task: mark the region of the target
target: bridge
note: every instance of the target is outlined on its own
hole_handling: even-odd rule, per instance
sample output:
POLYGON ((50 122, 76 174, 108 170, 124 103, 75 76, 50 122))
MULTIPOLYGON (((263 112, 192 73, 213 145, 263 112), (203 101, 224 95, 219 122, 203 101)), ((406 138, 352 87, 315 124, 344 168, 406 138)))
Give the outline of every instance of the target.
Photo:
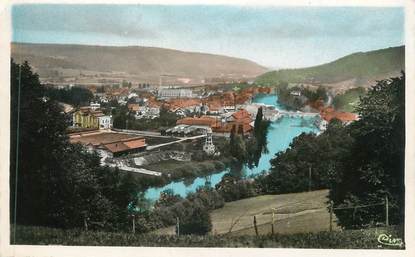
POLYGON ((316 117, 321 115, 319 113, 311 112, 290 111, 286 111, 278 110, 278 112, 270 114, 264 114, 264 117, 269 120, 274 121, 275 121, 283 117, 299 118, 306 117, 316 117))
POLYGON ((281 111, 280 109, 279 114, 283 116, 296 117, 313 117, 318 116, 321 114, 313 112, 309 112, 291 111, 281 111))

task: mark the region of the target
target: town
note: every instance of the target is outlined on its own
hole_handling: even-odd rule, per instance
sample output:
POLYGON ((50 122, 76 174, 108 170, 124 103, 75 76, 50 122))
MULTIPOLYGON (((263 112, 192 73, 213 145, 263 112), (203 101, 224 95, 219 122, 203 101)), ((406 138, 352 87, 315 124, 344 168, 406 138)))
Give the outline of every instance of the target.
MULTIPOLYGON (((276 109, 274 105, 251 102, 254 97, 261 94, 276 94, 275 89, 268 87, 260 87, 246 83, 238 83, 246 87, 242 89, 235 87, 225 90, 216 86, 205 85, 202 87, 192 88, 176 85, 162 85, 138 84, 134 86, 129 83, 123 87, 121 82, 110 86, 85 86, 84 89, 91 91, 94 100, 87 106, 76 107, 63 103, 64 109, 73 124, 69 128, 71 142, 83 144, 88 150, 97 152, 101 157, 101 164, 119 168, 123 170, 157 176, 161 176, 162 172, 144 169, 141 165, 157 153, 164 150, 166 146, 185 141, 203 140, 202 150, 209 156, 221 154, 215 146, 215 141, 220 141, 221 137, 229 138, 232 129, 241 130, 243 135, 249 136, 253 130, 255 118, 259 108, 262 108, 264 118, 272 122, 277 121, 285 116, 292 117, 317 117, 316 127, 321 131, 325 130, 329 121, 334 118, 339 119, 347 124, 357 119, 357 114, 336 111, 331 107, 315 109, 314 112, 288 111, 276 109), (129 128, 127 120, 124 128, 113 127, 113 114, 100 106, 109 106, 111 110, 119 106, 126 106, 130 115, 139 122, 160 118, 160 109, 164 109, 176 117, 176 124, 170 127, 159 127, 146 130, 137 130, 129 128), (115 106, 108 104, 112 102, 115 106)), ((175 151, 173 155, 187 156, 176 160, 185 161, 191 159, 189 153, 182 151, 175 151)), ((301 97, 301 92, 295 90, 291 92, 292 97, 301 97)), ((70 84, 65 86, 60 85, 58 89, 67 89, 75 86, 70 84)), ((172 154, 168 151, 169 159, 172 154)))

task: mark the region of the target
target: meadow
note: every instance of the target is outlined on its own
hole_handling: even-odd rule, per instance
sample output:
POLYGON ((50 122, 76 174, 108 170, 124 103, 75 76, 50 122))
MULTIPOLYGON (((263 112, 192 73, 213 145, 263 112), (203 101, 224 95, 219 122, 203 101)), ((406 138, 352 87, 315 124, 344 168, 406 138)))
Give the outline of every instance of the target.
MULTIPOLYGON (((275 195, 262 195, 245 199, 225 203, 224 207, 212 211, 210 215, 212 222, 212 230, 211 234, 248 235, 255 235, 253 220, 255 215, 259 235, 264 235, 271 233, 272 209, 276 209, 274 219, 274 229, 276 233, 288 234, 297 233, 307 233, 325 231, 329 230, 329 213, 327 208, 328 194, 328 190, 318 190, 316 191, 275 195)), ((156 230, 153 233, 161 235, 172 235, 176 232, 174 226, 156 230)), ((334 230, 340 229, 336 225, 334 216, 332 225, 334 230)))

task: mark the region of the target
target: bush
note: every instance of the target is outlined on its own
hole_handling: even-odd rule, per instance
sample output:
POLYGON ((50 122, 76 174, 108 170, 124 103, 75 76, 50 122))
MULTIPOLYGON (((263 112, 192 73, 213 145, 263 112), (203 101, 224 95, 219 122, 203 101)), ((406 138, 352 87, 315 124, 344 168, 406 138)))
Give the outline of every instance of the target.
POLYGON ((255 181, 245 180, 239 180, 231 175, 227 174, 222 178, 221 182, 216 185, 216 189, 223 198, 225 202, 235 201, 246 198, 256 196, 257 194, 257 186, 255 181))
POLYGON ((193 211, 193 213, 180 222, 180 234, 188 235, 189 234, 204 235, 211 231, 212 227, 212 225, 210 217, 208 212, 207 209, 200 207, 196 207, 193 211))

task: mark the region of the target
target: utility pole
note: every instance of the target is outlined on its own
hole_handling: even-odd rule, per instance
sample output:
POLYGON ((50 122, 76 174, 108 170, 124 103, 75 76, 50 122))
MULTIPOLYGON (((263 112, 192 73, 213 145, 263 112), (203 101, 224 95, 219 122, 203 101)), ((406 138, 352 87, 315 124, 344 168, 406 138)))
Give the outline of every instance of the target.
POLYGON ((19 140, 20 120, 20 104, 21 98, 20 100, 21 88, 21 68, 22 64, 20 64, 19 67, 19 76, 18 91, 17 116, 16 137, 16 147, 15 168, 15 182, 14 203, 14 220, 13 241, 14 245, 16 242, 17 219, 17 203, 18 183, 18 179, 19 159, 19 140))

